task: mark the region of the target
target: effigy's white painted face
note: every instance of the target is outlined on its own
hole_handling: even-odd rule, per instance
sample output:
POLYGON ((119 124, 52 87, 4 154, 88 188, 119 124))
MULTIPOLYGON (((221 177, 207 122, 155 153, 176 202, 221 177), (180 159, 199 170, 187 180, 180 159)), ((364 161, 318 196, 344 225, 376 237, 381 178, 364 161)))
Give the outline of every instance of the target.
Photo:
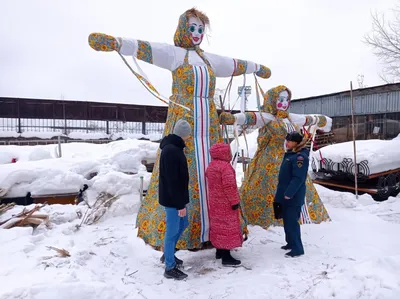
POLYGON ((200 45, 203 39, 205 31, 205 27, 203 23, 199 19, 194 17, 190 17, 188 21, 189 25, 189 31, 194 45, 200 45))
POLYGON ((276 108, 279 110, 286 111, 289 107, 290 103, 289 94, 287 91, 281 91, 283 92, 279 93, 279 97, 277 101, 276 108))

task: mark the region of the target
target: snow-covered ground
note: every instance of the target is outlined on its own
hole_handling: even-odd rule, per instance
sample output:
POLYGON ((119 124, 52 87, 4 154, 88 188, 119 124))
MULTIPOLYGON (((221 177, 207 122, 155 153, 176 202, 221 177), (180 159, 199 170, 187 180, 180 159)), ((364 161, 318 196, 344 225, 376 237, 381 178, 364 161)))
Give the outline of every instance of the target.
MULTIPOLYGON (((400 227, 400 198, 393 198, 381 203, 374 202, 367 194, 356 200, 353 194, 336 192, 317 185, 318 191, 330 214, 332 221, 318 225, 303 225, 302 230, 306 255, 296 259, 285 259, 283 251, 279 247, 284 244, 283 228, 277 227, 266 231, 258 227, 250 227, 250 238, 233 254, 241 259, 245 267, 235 268, 222 268, 220 260, 214 260, 215 250, 195 252, 181 251, 176 255, 184 260, 189 278, 185 281, 173 281, 163 278, 163 267, 159 260, 161 253, 153 250, 140 239, 136 237, 135 220, 139 205, 138 175, 144 174, 144 168, 140 164, 141 159, 154 157, 158 144, 134 140, 124 140, 107 145, 73 144, 62 145, 63 158, 56 158, 54 146, 16 147, 8 146, 0 147, 0 157, 18 157, 18 163, 0 165, 0 187, 7 186, 12 194, 21 194, 33 188, 39 194, 52 188, 77 189, 86 182, 92 190, 88 195, 91 202, 99 192, 109 192, 120 197, 97 224, 82 226, 78 231, 75 226, 81 223, 77 211, 85 212, 85 206, 60 205, 46 206, 40 211, 50 215, 50 227, 26 228, 18 227, 0 231, 0 299, 23 299, 71 298, 78 299, 101 298, 273 298, 330 299, 381 298, 400 299, 400 241, 398 234, 400 227), (59 257, 49 246, 68 250, 71 257, 59 257), (91 181, 86 175, 94 170, 99 173, 91 181), (134 175, 123 174, 129 170, 138 170, 139 174, 134 175)), ((24 207, 16 207, 0 216, 0 222, 19 212, 24 207)), ((238 183, 241 179, 240 163, 238 169, 238 183)))

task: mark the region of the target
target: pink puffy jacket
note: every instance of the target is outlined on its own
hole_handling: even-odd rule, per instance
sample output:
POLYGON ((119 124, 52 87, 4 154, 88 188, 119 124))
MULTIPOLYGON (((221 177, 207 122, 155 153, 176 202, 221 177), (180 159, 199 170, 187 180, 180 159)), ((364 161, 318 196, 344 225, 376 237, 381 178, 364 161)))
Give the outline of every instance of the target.
POLYGON ((210 226, 210 240, 215 248, 231 250, 231 249, 242 246, 243 241, 243 237, 240 224, 240 210, 232 210, 232 206, 240 203, 240 199, 236 181, 235 171, 230 163, 231 157, 230 145, 223 143, 218 143, 211 146, 210 153, 212 160, 206 171, 206 175, 209 195, 208 199, 210 226))

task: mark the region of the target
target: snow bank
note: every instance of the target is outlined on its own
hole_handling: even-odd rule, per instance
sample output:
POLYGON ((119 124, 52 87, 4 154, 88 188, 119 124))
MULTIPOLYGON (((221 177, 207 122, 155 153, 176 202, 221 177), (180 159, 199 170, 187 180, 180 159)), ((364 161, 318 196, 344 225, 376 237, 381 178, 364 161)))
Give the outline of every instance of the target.
POLYGON ((27 131, 22 133, 18 136, 17 137, 29 138, 33 138, 50 139, 54 137, 61 136, 66 136, 60 132, 39 132, 31 131, 27 131))
POLYGON ((113 140, 116 140, 121 138, 124 139, 147 139, 151 141, 157 141, 162 139, 162 134, 147 134, 149 135, 130 133, 123 132, 119 132, 117 133, 113 133, 110 138, 113 140))
MULTIPOLYGON (((390 170, 400 168, 399 147, 400 149, 400 138, 396 138, 391 140, 360 140, 356 142, 357 161, 360 162, 366 160, 368 161, 368 165, 371 174, 390 170)), ((324 147, 319 150, 324 158, 330 159, 335 162, 341 163, 345 157, 354 160, 353 147, 353 142, 346 142, 344 143, 335 144, 324 147)), ((314 156, 319 160, 319 154, 314 156)))
POLYGON ((11 163, 11 162, 14 157, 12 153, 10 152, 1 152, 0 150, 0 165, 2 164, 6 164, 11 163))
POLYGON ((16 138, 20 136, 20 134, 14 131, 1 131, 0 129, 0 138, 16 138))
POLYGON ((0 188, 7 189, 7 197, 14 197, 25 196, 28 191, 35 195, 54 194, 76 192, 85 184, 99 192, 107 192, 114 195, 121 195, 131 193, 139 189, 140 181, 140 175, 144 177, 145 188, 148 184, 151 174, 147 173, 145 166, 142 164, 142 160, 155 160, 159 144, 147 141, 131 140, 122 140, 104 144, 70 143, 62 144, 62 157, 58 159, 56 153, 57 145, 31 146, 0 146, 0 188), (10 163, 12 158, 17 158, 17 163, 10 163), (93 174, 98 174, 93 178, 93 174))
POLYGON ((88 140, 95 139, 108 139, 109 137, 109 135, 103 132, 84 133, 82 132, 72 132, 68 134, 68 137, 72 139, 88 140))

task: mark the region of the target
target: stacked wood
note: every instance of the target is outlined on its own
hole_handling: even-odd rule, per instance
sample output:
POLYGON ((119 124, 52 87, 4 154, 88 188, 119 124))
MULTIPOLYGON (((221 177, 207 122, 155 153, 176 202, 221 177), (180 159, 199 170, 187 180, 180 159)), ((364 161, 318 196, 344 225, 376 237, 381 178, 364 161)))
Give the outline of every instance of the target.
POLYGON ((0 222, 0 228, 7 229, 13 228, 14 227, 33 226, 35 227, 41 224, 47 224, 49 220, 49 216, 45 214, 41 214, 37 213, 45 204, 41 205, 36 205, 34 208, 30 209, 24 208, 23 211, 15 215, 4 221, 0 222))
POLYGON ((119 199, 119 195, 113 195, 103 192, 101 192, 97 197, 95 202, 91 207, 87 201, 85 201, 85 202, 88 207, 84 215, 82 216, 81 212, 78 213, 78 217, 82 219, 80 224, 75 227, 79 229, 83 224, 88 225, 94 224, 98 222, 115 201, 119 199))
POLYGON ((0 215, 1 215, 7 211, 11 209, 15 206, 15 203, 10 203, 6 204, 0 204, 0 215))

